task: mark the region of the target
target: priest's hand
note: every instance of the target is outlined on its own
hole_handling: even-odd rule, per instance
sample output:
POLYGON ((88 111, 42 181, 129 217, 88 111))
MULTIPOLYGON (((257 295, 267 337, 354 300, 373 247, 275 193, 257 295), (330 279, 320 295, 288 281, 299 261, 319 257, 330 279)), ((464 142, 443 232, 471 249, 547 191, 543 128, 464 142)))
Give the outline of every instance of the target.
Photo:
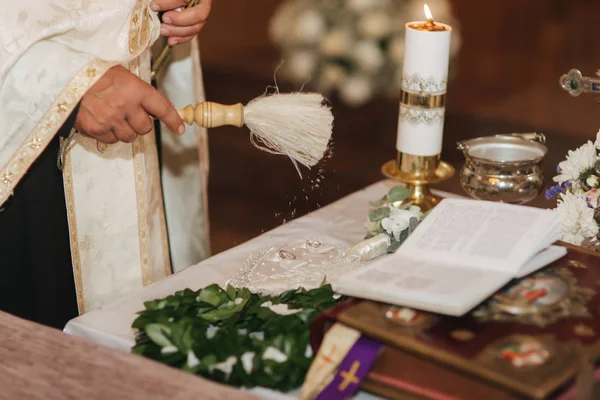
POLYGON ((185 6, 190 1, 180 0, 154 0, 150 7, 155 11, 164 11, 162 18, 161 35, 168 37, 168 44, 173 45, 186 42, 193 39, 202 29, 206 22, 211 9, 212 0, 200 0, 200 3, 192 7, 178 11, 178 9, 185 6))
POLYGON ((119 141, 130 143, 134 141, 138 135, 143 135, 151 132, 153 127, 151 116, 161 120, 172 132, 182 134, 185 130, 183 121, 170 101, 154 88, 121 66, 115 66, 107 71, 86 93, 81 100, 74 127, 81 133, 94 138, 103 143, 115 143, 119 141))

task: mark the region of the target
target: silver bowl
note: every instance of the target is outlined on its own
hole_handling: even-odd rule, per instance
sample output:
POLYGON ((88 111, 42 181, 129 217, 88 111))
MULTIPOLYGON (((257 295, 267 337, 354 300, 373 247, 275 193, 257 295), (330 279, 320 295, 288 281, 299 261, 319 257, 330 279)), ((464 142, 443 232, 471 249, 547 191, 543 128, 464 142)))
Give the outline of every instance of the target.
POLYGON ((532 200, 540 194, 544 187, 544 175, 542 167, 542 163, 547 151, 544 134, 535 133, 488 136, 459 142, 457 146, 464 154, 466 161, 461 171, 460 178, 461 185, 467 194, 475 199, 502 202, 516 204, 523 204, 532 200))

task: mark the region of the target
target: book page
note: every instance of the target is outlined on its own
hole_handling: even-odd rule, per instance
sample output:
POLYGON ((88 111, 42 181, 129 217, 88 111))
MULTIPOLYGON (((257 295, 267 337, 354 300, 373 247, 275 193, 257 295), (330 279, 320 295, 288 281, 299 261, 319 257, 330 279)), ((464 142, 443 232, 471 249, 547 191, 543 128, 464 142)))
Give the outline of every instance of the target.
POLYGON ((436 262, 411 259, 396 253, 379 258, 364 268, 345 274, 333 282, 336 292, 347 295, 362 298, 444 314, 453 315, 462 315, 488 297, 512 279, 512 275, 494 271, 441 265, 436 262))
POLYGON ((554 238, 547 231, 555 227, 554 222, 558 216, 548 210, 498 203, 458 199, 445 199, 437 206, 432 211, 403 244, 398 251, 412 258, 425 259, 475 268, 494 269, 516 273, 525 262, 534 254, 551 243, 542 243, 544 238, 554 238))

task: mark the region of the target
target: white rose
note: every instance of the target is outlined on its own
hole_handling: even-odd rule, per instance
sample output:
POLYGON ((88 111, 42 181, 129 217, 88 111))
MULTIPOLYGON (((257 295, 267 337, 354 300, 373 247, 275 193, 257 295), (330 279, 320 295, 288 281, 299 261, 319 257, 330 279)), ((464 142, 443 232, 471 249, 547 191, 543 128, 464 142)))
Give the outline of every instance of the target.
POLYGON ((294 41, 298 43, 303 43, 310 44, 319 42, 322 38, 326 29, 326 21, 322 14, 312 9, 304 12, 295 20, 294 27, 294 41))
POLYGON ((599 150, 600 150, 600 130, 597 134, 595 143, 595 147, 599 150))
POLYGON ((362 70, 371 73, 377 72, 385 62, 383 53, 374 41, 365 40, 357 43, 354 48, 354 58, 362 70))
POLYGON ((587 185, 591 188, 597 188, 597 187, 600 182, 600 178, 594 175, 590 175, 586 180, 587 185))
POLYGON ((288 59, 287 67, 287 71, 290 77, 295 80, 306 80, 310 78, 316 66, 317 62, 316 55, 310 52, 306 51, 296 51, 291 54, 288 59))
POLYGON ((370 81, 363 76, 352 76, 340 85, 340 96, 344 102, 352 106, 359 106, 366 102, 372 96, 372 87, 370 81))
POLYGON ((381 221, 381 226, 388 234, 393 235, 396 240, 399 240, 401 233, 409 227, 411 218, 415 218, 420 219, 421 215, 420 207, 412 206, 407 210, 397 209, 393 207, 390 208, 390 213, 389 217, 385 218, 381 221))
POLYGON ((329 56, 342 56, 348 53, 351 47, 353 40, 352 36, 347 30, 337 29, 328 33, 322 40, 320 48, 322 53, 329 56))
POLYGON ((391 58, 395 63, 400 64, 404 61, 403 60, 405 49, 405 42, 404 38, 400 37, 396 37, 391 40, 389 46, 389 53, 391 58))
POLYGON ((380 39, 390 34, 392 27, 392 20, 388 13, 379 11, 368 13, 359 19, 359 25, 358 23, 360 33, 368 38, 375 39, 380 39))

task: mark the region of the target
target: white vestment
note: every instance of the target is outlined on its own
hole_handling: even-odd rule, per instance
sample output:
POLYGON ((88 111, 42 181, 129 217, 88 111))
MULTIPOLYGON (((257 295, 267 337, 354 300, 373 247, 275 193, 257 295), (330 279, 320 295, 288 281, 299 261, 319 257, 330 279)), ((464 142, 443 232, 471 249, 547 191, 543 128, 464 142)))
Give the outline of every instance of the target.
MULTIPOLYGON (((174 270, 178 271, 205 258, 209 253, 206 192, 208 155, 205 130, 191 126, 182 137, 173 135, 162 125, 163 184, 161 184, 155 133, 139 137, 132 143, 105 144, 78 134, 66 152, 63 172, 74 274, 80 313, 86 312, 169 275, 172 261, 174 270), (164 187, 164 205, 160 187, 164 187)), ((33 162, 40 155, 90 87, 111 67, 121 64, 146 81, 150 80, 151 46, 159 37, 160 23, 156 14, 149 9, 150 0, 19 0, 2 2, 0 8, 0 206, 5 202, 33 162)), ((175 47, 174 59, 161 78, 161 88, 178 108, 204 100, 198 43, 196 39, 189 44, 175 47)))

